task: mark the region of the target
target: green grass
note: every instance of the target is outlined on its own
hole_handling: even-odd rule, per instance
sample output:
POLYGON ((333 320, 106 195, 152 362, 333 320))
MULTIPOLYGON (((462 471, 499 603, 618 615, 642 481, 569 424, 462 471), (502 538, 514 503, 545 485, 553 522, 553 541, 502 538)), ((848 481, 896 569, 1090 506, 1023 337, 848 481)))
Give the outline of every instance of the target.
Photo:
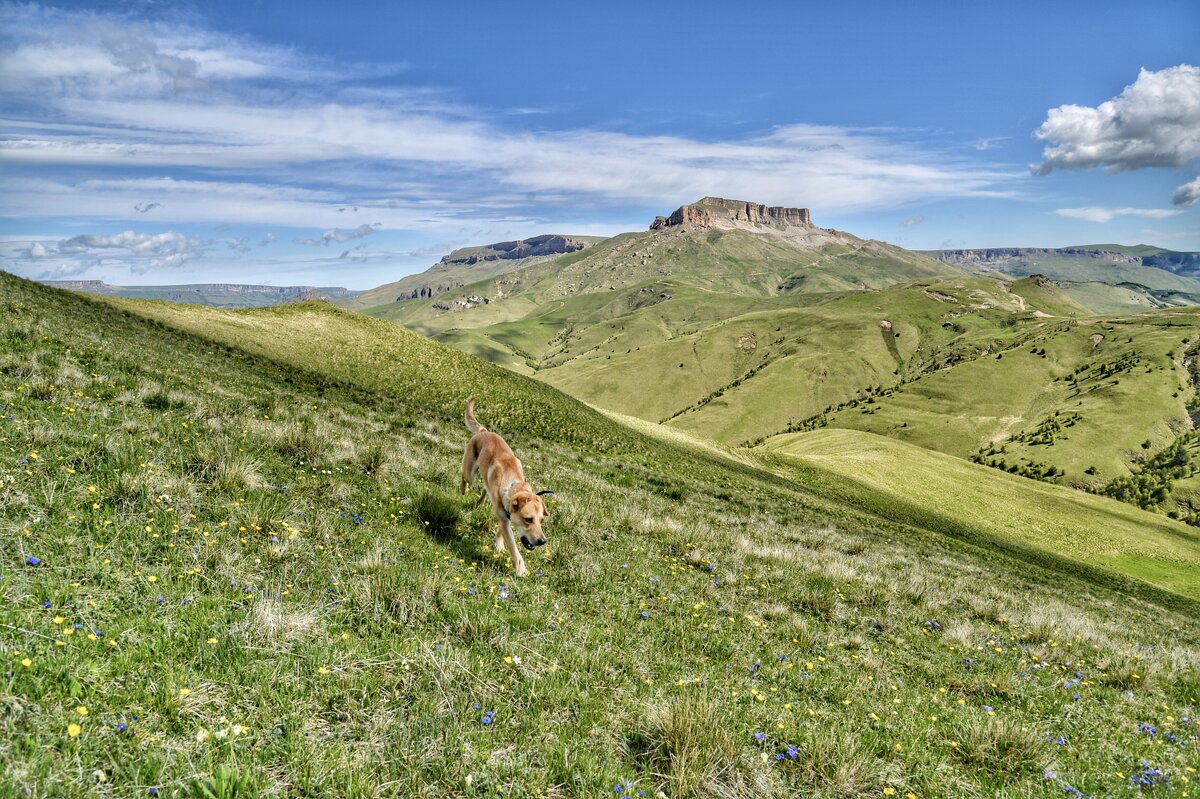
POLYGON ((797 471, 797 479, 808 484, 819 482, 820 491, 875 510, 886 517, 929 529, 979 536, 998 545, 1011 544, 1057 557, 1067 557, 1106 571, 1127 574, 1166 590, 1200 600, 1200 532, 1181 523, 1149 515, 1117 501, 1022 478, 884 437, 850 430, 822 430, 774 437, 760 446, 761 450, 786 454, 797 471))
POLYGON ((544 386, 378 322, 318 305, 237 313, 137 302, 104 303, 0 275, 0 722, 0 795, 221 796, 620 796, 613 786, 672 796, 1060 796, 1067 784, 1095 796, 1136 796, 1131 779, 1144 759, 1168 772, 1176 793, 1195 762, 1200 624, 1184 606, 1113 589, 1078 572, 963 538, 882 518, 669 431, 633 430, 544 386), (460 417, 467 392, 480 395, 479 418, 510 438, 536 485, 555 488, 548 546, 528 558, 534 577, 520 582, 492 547, 490 511, 454 494, 465 431, 460 417), (425 520, 454 528, 431 536, 425 520))

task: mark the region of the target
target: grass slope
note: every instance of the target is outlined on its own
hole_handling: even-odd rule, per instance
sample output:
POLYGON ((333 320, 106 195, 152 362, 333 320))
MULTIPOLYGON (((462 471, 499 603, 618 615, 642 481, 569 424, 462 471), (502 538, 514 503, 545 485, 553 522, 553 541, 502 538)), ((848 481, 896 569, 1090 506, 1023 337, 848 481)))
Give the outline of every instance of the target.
POLYGON ((0 276, 0 659, 1 795, 324 796, 648 795, 691 796, 1056 796, 1068 787, 1094 795, 1134 797, 1159 768, 1178 792, 1196 760, 1200 625, 1187 606, 1109 589, 1051 565, 864 513, 706 448, 630 430, 540 384, 324 305, 236 314, 139 302, 109 304, 0 276), (536 483, 557 489, 548 550, 530 559, 535 577, 517 583, 488 540, 489 512, 451 494, 465 433, 455 403, 466 390, 481 394, 480 416, 512 439, 536 483))
POLYGON ((985 453, 988 462, 1062 470, 1057 481, 1080 487, 1097 486, 1138 469, 1138 465, 1191 429, 1187 403, 1195 394, 1186 370, 1190 343, 1200 337, 1200 312, 1189 309, 1077 323, 1048 321, 1028 330, 1004 350, 960 362, 831 413, 818 420, 827 426, 860 430, 886 435, 963 458, 985 453))
POLYGON ((849 430, 822 430, 774 437, 761 445, 760 449, 784 454, 795 461, 798 479, 807 484, 819 483, 821 491, 878 511, 889 518, 927 528, 960 531, 1068 557, 1110 571, 1128 574, 1166 589, 1200 599, 1200 532, 1183 524, 1147 514, 1117 501, 1029 480, 881 436, 849 430))

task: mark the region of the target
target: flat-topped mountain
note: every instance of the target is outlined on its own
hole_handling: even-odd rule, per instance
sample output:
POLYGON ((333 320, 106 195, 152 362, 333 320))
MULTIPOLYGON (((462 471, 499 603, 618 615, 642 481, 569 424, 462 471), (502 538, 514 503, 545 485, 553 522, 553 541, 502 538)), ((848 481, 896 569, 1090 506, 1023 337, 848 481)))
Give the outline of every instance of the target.
POLYGON ((502 242, 487 245, 457 249, 444 257, 434 268, 456 264, 472 265, 482 261, 513 260, 569 253, 581 250, 595 241, 596 237, 581 237, 552 234, 545 234, 526 239, 502 242))
POLYGON ((658 216, 650 226, 651 230, 674 226, 687 225, 702 227, 728 228, 760 225, 801 227, 811 225, 810 211, 806 208, 771 207, 744 201, 710 197, 703 198, 695 203, 682 206, 668 217, 658 216))

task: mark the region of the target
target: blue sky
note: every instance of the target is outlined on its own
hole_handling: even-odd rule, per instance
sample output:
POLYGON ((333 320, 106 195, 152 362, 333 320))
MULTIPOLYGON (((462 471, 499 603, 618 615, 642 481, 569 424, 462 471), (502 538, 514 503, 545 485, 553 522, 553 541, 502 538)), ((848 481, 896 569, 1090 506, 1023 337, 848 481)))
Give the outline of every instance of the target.
POLYGON ((129 285, 215 281, 369 287, 426 267, 454 247, 555 232, 605 235, 644 228, 654 217, 708 194, 812 209, 814 223, 915 248, 1147 243, 1200 251, 1200 6, 1195 3, 768 3, 282 3, 244 0, 233 3, 0 4, 0 267, 31 277, 97 279, 129 285))

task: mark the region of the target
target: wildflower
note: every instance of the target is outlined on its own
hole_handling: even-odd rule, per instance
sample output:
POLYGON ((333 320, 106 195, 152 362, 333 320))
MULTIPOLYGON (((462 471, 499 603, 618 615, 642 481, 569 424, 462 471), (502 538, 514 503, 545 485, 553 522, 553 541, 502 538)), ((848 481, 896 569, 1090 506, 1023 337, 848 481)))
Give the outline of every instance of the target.
POLYGON ((125 722, 121 722, 116 725, 117 732, 123 732, 127 730, 127 725, 125 722))
POLYGON ((492 723, 495 711, 490 710, 485 712, 481 720, 481 722, 484 726, 488 726, 492 723))
POLYGON ((75 708, 76 713, 82 717, 86 717, 89 712, 87 707, 80 705, 75 708))
POLYGON ((179 689, 179 696, 184 697, 188 696, 192 691, 188 688, 184 687, 179 689))
POLYGON ((754 737, 757 742, 762 743, 765 739, 765 733, 760 731, 755 733, 754 737))
POLYGON ((42 561, 38 558, 33 556, 27 556, 26 561, 27 565, 35 567, 41 565, 42 561))
POLYGON ((71 723, 67 729, 67 733, 70 738, 75 738, 79 736, 82 731, 82 727, 76 723, 71 723))
POLYGON ((22 666, 27 667, 25 668, 31 667, 33 661, 29 658, 24 658, 21 662, 22 666))
POLYGON ((896 792, 895 789, 889 786, 883 789, 883 795, 890 796, 895 795, 896 792))
POLYGON ((324 675, 330 673, 329 669, 323 666, 322 666, 317 669, 318 673, 324 675))

